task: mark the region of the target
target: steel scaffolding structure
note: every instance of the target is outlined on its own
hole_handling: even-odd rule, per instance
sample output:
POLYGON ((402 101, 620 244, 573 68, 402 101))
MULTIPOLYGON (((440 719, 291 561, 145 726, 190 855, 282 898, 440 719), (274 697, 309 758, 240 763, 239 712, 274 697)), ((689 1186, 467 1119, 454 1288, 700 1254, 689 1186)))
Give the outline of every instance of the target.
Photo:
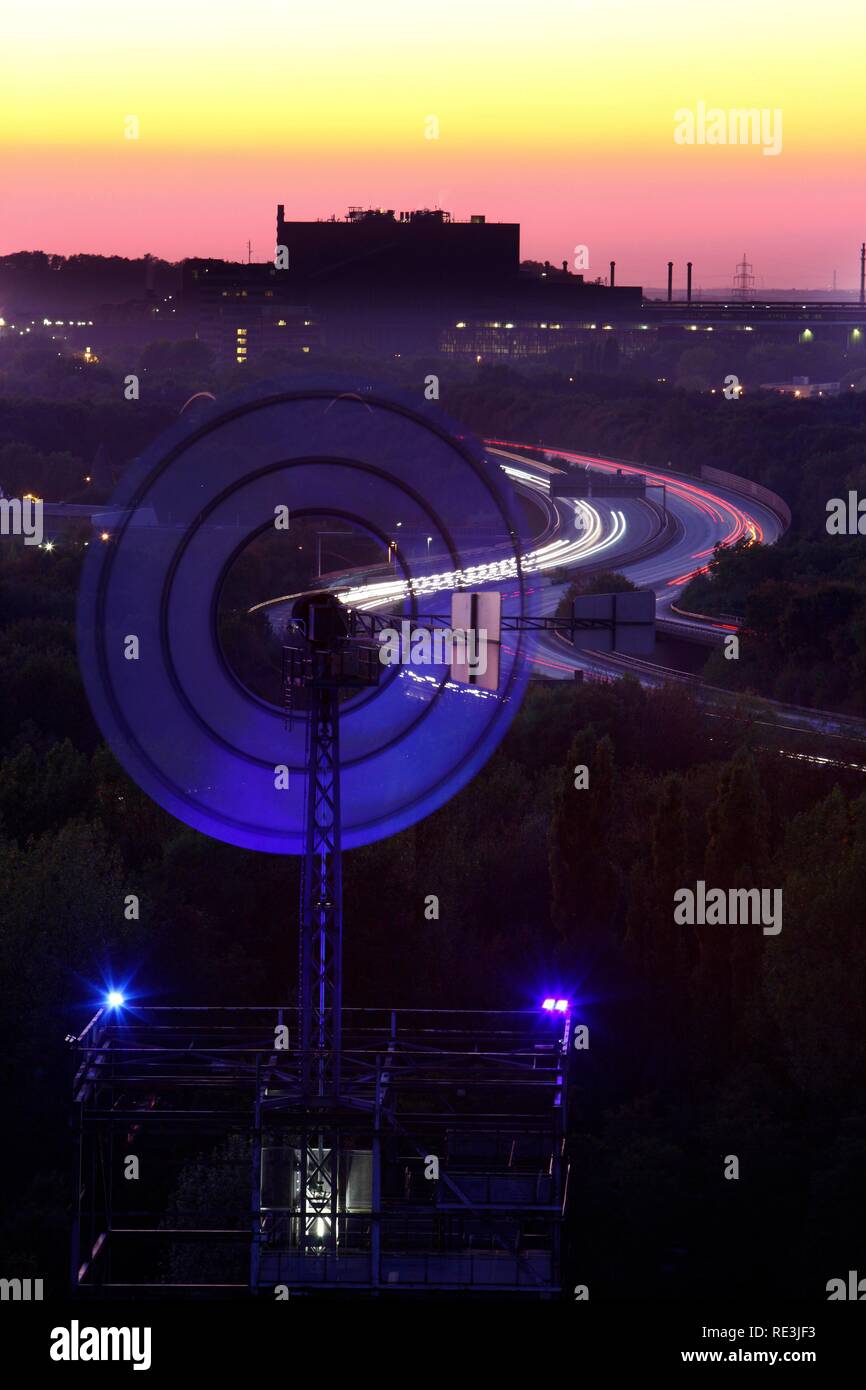
POLYGON ((90 561, 82 594, 82 670, 101 726, 129 772, 171 814, 215 838, 261 851, 303 854, 296 1009, 125 1009, 98 1015, 77 1040, 73 1282, 79 1291, 358 1291, 485 1290, 551 1296, 558 1286, 568 1022, 538 1014, 482 1015, 346 1011, 342 1006, 342 848, 390 835, 438 807, 498 745, 523 686, 520 642, 499 671, 501 593, 466 594, 461 576, 477 573, 465 525, 498 538, 518 581, 516 631, 524 608, 520 548, 509 501, 474 443, 425 411, 338 383, 270 390, 232 404, 183 436, 154 446, 126 487, 123 505, 181 519, 163 548, 144 543, 128 515, 104 558, 90 561), (252 693, 228 666, 213 619, 227 572, 241 551, 240 516, 259 529, 291 505, 293 515, 336 515, 388 543, 408 587, 398 616, 431 630, 448 623, 419 614, 412 567, 429 569, 429 544, 441 533, 454 570, 453 606, 477 634, 482 600, 493 620, 493 669, 450 655, 424 702, 425 736, 409 671, 382 676, 381 619, 350 609, 329 589, 294 594, 283 650, 283 702, 288 738, 280 738, 280 709, 252 693), (131 612, 164 632, 146 681, 129 684, 113 629, 128 631, 131 612), (403 554, 389 531, 406 501, 429 535, 426 552, 403 554), (444 690, 457 684, 493 703, 464 709, 444 690), (293 781, 303 757, 303 804, 293 781), (375 792, 393 782, 380 815, 375 792), (293 720, 304 717, 303 751, 293 720))
POLYGON ((151 1008, 99 1012, 74 1042, 76 1056, 73 1284, 78 1293, 97 1297, 157 1295, 488 1295, 551 1298, 559 1295, 561 1225, 567 1196, 566 1109, 571 1013, 350 1009, 343 1012, 342 1084, 338 1094, 311 1096, 304 1073, 309 1053, 298 1034, 299 1013, 279 1008, 151 1008))

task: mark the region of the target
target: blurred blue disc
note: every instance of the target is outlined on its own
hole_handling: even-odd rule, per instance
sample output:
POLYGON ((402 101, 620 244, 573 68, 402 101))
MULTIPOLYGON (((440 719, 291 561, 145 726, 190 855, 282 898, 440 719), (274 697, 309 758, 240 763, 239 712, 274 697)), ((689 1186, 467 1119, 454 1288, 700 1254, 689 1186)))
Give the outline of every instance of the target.
MULTIPOLYGON (((523 614, 520 529, 502 474, 476 443, 435 410, 363 384, 305 382, 269 384, 190 412, 128 469, 109 510, 115 515, 107 542, 91 541, 79 598, 78 643, 84 682, 96 719, 121 764, 152 798, 178 819, 219 840, 272 853, 303 853, 306 715, 286 727, 285 710, 248 690, 223 656, 217 620, 221 587, 235 557, 287 507, 291 516, 326 515, 365 529, 385 547, 391 537, 400 537, 393 566, 375 579, 359 578, 355 603, 423 621, 423 613, 449 614, 454 588, 499 588, 505 614, 523 614), (277 789, 275 767, 289 766, 289 789, 277 789)), ((502 739, 526 685, 520 632, 507 632, 503 639, 499 688, 494 693, 452 683, 447 666, 390 668, 377 689, 349 698, 341 707, 341 785, 343 844, 347 849, 391 835, 441 807, 477 773, 502 739)))

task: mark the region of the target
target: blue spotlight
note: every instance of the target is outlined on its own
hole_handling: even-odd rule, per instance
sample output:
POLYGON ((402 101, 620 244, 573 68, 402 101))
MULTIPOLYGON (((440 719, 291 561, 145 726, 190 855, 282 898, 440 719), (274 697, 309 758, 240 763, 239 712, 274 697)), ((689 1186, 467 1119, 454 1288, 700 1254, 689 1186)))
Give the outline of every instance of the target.
POLYGON ((107 1006, 112 1009, 117 1009, 123 1007, 125 1000, 124 996, 120 991, 112 990, 107 993, 106 1000, 107 1006))

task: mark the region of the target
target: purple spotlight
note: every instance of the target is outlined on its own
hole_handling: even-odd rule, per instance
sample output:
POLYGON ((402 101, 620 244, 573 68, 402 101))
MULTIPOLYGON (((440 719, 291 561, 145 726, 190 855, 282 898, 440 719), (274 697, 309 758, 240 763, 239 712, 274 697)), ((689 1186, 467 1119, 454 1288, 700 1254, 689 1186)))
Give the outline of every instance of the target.
POLYGON ((555 1001, 554 1007, 556 1011, 563 1012, 567 1011, 570 1002, 566 999, 559 999, 555 1001))
POLYGON ((542 1006, 543 1009, 549 1011, 553 1011, 556 1006, 556 1001, 551 997, 543 999, 542 1006))

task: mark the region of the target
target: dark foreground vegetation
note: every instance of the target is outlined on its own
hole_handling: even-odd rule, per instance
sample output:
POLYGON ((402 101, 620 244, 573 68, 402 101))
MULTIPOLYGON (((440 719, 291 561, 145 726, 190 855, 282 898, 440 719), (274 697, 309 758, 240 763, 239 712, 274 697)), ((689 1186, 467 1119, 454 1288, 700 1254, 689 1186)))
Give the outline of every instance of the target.
POLYGON ((718 551, 708 573, 692 580, 681 601, 685 608, 714 615, 736 615, 742 622, 739 659, 727 661, 719 651, 713 654, 703 672, 712 683, 788 702, 857 715, 866 715, 866 550, 863 538, 826 537, 822 540, 789 539, 775 547, 741 545, 718 551))
MULTIPOLYGON (((592 1041, 576 1067, 571 1113, 572 1197, 566 1282, 591 1284, 594 1297, 824 1295, 825 1282, 866 1260, 860 1191, 866 1150, 862 1005, 866 983, 866 793, 861 776, 786 756, 765 728, 705 715, 683 691, 646 692, 627 682, 603 689, 563 685, 533 689, 500 752, 453 804, 394 840, 351 853, 346 866, 346 1003, 484 1007, 532 1006, 552 987, 572 994, 592 1041), (714 886, 782 887, 785 926, 775 938, 754 927, 676 927, 672 893, 702 878, 714 886), (440 920, 425 920, 424 898, 438 895, 440 920), (729 1154, 740 1157, 739 1181, 722 1177, 729 1154), (576 766, 589 768, 589 789, 574 788, 576 766)), ((78 1030, 112 983, 149 1002, 270 1003, 293 997, 298 865, 212 843, 168 818, 132 785, 99 740, 78 677, 73 616, 84 534, 66 533, 53 552, 0 543, 0 1034, 6 1142, 2 1158, 2 1269, 65 1286, 69 1180, 67 1032, 78 1030), (140 895, 141 920, 124 920, 126 894, 140 895)), ((855 389, 838 401, 791 401, 748 394, 739 401, 623 376, 589 376, 549 367, 528 373, 421 362, 383 364, 378 374, 422 395, 426 373, 440 372, 440 405, 479 433, 548 446, 575 447, 696 472, 703 463, 733 470, 781 492, 794 510, 792 536, 777 547, 725 551, 686 596, 695 609, 740 614, 745 626, 738 663, 711 657, 713 679, 789 700, 866 713, 866 578, 859 540, 825 535, 826 500, 866 486, 866 395, 855 389)), ((220 394, 236 383, 198 344, 153 344, 133 360, 84 364, 36 342, 0 352, 0 487, 65 501, 106 500, 126 464, 202 388, 220 394), (123 373, 140 370, 142 398, 123 400, 123 373)), ((220 1188, 213 1155, 206 1151, 172 1200, 187 1213, 220 1188)), ((263 376, 288 365, 274 360, 255 368, 263 376)), ((240 662, 247 629, 233 633, 240 662)))
MULTIPOLYGON (((865 1234, 860 1197, 866 1148, 862 1003, 866 989, 866 792, 860 773, 836 772, 782 755, 738 717, 709 719, 680 689, 651 693, 626 680, 616 686, 533 688, 502 749, 470 787, 432 818, 386 843, 351 852, 346 867, 346 1003, 494 1008, 532 1006, 551 988, 569 991, 590 1031, 590 1048, 577 1059, 571 1113, 572 1179, 567 1282, 590 1284, 593 1298, 785 1295, 823 1298, 826 1280, 862 1265, 865 1234), (672 894, 701 878, 712 886, 782 887, 785 924, 774 938, 755 927, 675 926, 672 894), (727 1155, 739 1157, 740 1180, 723 1179, 727 1155), (425 920, 425 897, 439 896, 440 920, 425 920), (575 767, 589 769, 589 789, 575 789, 575 767)), ((298 862, 244 852, 206 839, 166 816, 132 785, 100 742, 77 676, 73 619, 80 546, 48 553, 9 542, 0 547, 0 900, 0 1035, 6 1135, 2 1158, 3 1271, 44 1277, 58 1289, 66 1279, 69 1179, 67 1032, 79 1030, 110 982, 149 1002, 275 1003, 293 990, 298 862), (123 920, 127 893, 141 897, 141 921, 123 920)), ((208 1153, 173 1200, 181 1207, 208 1190, 208 1153)))

